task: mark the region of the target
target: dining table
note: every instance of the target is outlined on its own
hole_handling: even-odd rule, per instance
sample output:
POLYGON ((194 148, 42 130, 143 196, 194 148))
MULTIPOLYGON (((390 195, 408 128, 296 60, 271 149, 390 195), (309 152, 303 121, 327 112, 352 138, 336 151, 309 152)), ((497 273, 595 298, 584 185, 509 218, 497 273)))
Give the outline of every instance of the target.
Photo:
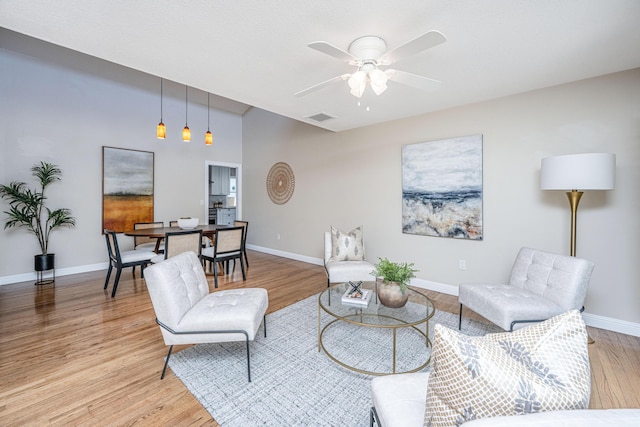
MULTIPOLYGON (((187 230, 176 226, 174 227, 142 228, 140 229, 127 230, 122 233, 125 235, 135 237, 143 237, 156 238, 157 240, 154 252, 158 253, 159 247, 162 240, 167 232, 175 232, 187 230)), ((232 225, 216 224, 208 224, 204 225, 199 225, 189 230, 202 230, 202 235, 211 238, 212 242, 215 234, 216 230, 221 229, 232 228, 232 225)))

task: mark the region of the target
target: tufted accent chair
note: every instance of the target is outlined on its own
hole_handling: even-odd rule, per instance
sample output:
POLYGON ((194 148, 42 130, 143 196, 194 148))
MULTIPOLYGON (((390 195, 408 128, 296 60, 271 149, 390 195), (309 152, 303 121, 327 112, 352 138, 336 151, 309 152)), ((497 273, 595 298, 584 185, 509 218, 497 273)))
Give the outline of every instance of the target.
POLYGON ((365 260, 359 261, 331 261, 332 251, 332 239, 331 232, 325 232, 324 239, 324 264, 327 277, 327 286, 336 283, 341 283, 349 281, 372 281, 376 279, 370 274, 375 268, 373 264, 365 260))
POLYGON ((249 342, 253 340, 264 319, 264 334, 266 338, 266 319, 265 314, 268 307, 268 295, 266 290, 261 288, 245 288, 220 291, 209 293, 209 286, 203 268, 196 254, 189 250, 145 269, 145 278, 156 316, 165 344, 170 346, 162 373, 161 380, 164 376, 173 346, 177 344, 190 344, 246 341, 248 378, 251 382, 249 342))
POLYGON ((460 319, 459 330, 462 317, 462 306, 467 307, 505 330, 511 331, 530 323, 542 321, 572 309, 583 310, 583 305, 594 264, 586 260, 524 247, 519 252, 513 265, 508 284, 466 283, 459 286, 460 319))

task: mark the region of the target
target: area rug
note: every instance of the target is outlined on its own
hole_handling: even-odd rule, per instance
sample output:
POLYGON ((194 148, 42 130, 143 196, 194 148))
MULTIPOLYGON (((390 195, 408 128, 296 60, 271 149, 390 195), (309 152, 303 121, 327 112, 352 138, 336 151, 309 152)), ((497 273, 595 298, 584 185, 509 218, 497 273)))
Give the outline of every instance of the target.
MULTIPOLYGON (((316 295, 267 315, 267 338, 261 328, 254 341, 250 343, 252 383, 247 381, 246 348, 244 343, 202 344, 190 347, 171 356, 169 364, 172 371, 219 424, 224 427, 281 426, 366 426, 369 421, 371 375, 360 374, 342 367, 333 361, 322 351, 318 351, 318 312, 316 295)), ((323 342, 329 352, 350 365, 376 372, 391 369, 392 336, 390 330, 350 327, 341 321, 327 329, 323 342)), ((429 357, 424 348, 424 338, 404 327, 398 333, 397 370, 407 370, 419 366, 429 357)), ((463 318, 463 332, 470 335, 478 335, 498 331, 497 327, 463 318)), ((439 323, 457 330, 458 315, 437 311, 429 325, 431 335, 434 324, 439 323)), ((333 319, 323 312, 321 316, 322 326, 333 319)), ((407 310, 425 308, 411 302, 406 305, 407 310)))

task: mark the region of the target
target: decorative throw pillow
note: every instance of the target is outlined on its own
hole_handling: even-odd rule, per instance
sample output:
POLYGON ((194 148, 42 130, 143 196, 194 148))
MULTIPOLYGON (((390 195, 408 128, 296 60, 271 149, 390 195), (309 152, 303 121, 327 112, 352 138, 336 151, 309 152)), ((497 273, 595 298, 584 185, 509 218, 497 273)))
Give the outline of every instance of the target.
POLYGON ((331 226, 332 244, 332 255, 329 261, 360 261, 364 260, 364 249, 362 227, 358 227, 348 232, 341 231, 333 226, 331 226))
POLYGON ((586 329, 579 311, 573 310, 534 325, 512 332, 488 334, 483 337, 470 337, 440 325, 435 325, 430 379, 428 385, 424 426, 459 426, 469 420, 498 416, 517 415, 546 411, 588 408, 590 393, 590 370, 586 329))

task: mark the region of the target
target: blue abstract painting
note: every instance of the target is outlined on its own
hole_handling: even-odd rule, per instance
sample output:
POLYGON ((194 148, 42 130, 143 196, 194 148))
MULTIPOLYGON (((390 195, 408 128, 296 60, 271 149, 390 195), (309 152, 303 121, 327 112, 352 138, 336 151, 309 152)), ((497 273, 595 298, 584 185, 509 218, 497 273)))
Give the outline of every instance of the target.
POLYGON ((402 149, 402 221, 403 233, 474 240, 483 240, 482 214, 483 204, 482 135, 474 135, 443 140, 405 145, 402 149))

